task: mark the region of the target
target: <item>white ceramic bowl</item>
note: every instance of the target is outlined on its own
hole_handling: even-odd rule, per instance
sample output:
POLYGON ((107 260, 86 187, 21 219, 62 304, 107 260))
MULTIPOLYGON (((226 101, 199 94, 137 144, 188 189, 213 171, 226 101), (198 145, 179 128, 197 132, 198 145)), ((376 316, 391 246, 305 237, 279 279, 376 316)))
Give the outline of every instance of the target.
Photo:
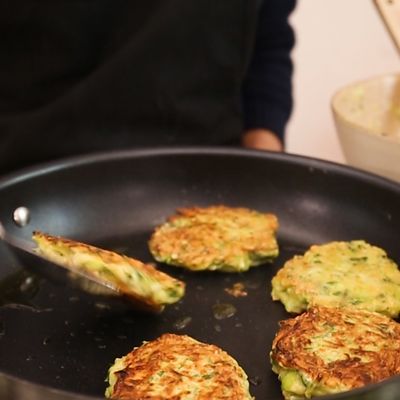
POLYGON ((372 172, 400 182, 400 74, 387 74, 381 76, 348 85, 334 94, 331 104, 338 135, 344 155, 348 163, 352 166, 372 172))

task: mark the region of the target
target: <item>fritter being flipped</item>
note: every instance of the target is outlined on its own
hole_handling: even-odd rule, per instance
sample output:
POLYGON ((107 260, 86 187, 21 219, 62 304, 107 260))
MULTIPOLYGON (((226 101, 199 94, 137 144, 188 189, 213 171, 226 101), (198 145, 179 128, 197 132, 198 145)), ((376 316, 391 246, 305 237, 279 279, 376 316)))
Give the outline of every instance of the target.
POLYGON ((386 316, 373 312, 351 308, 315 307, 295 318, 280 322, 280 329, 273 342, 270 354, 273 371, 279 374, 283 394, 286 400, 295 400, 342 392, 381 381, 392 376, 400 374, 400 324, 386 316))
POLYGON ((333 242, 321 245, 314 245, 302 256, 297 256, 286 262, 283 268, 279 270, 272 280, 272 300, 280 300, 288 312, 299 313, 314 305, 329 306, 352 306, 366 310, 379 312, 392 317, 398 316, 400 309, 400 272, 397 266, 387 255, 385 251, 360 240, 346 242, 333 242))
POLYGON ((277 257, 279 251, 275 234, 278 227, 276 215, 259 212, 245 208, 231 208, 224 206, 211 206, 204 208, 195 207, 179 209, 177 215, 171 216, 166 223, 156 228, 149 242, 149 248, 154 257, 158 261, 196 271, 203 270, 219 270, 227 272, 240 272, 248 270, 251 266, 256 266, 272 260, 277 257))
POLYGON ((146 264, 132 258, 86 244, 60 237, 53 236, 39 232, 34 232, 33 239, 37 245, 35 251, 50 260, 65 266, 73 271, 82 272, 100 280, 104 280, 117 287, 122 295, 129 298, 144 308, 160 311, 168 304, 175 303, 183 297, 186 284, 156 269, 152 265, 146 264))
POLYGON ((176 400, 251 400, 247 375, 233 358, 217 346, 203 343, 185 335, 164 334, 156 340, 145 343, 122 358, 117 358, 108 371, 108 378, 109 386, 104 394, 107 398, 123 400, 140 400, 144 399, 153 400, 167 399, 176 400))

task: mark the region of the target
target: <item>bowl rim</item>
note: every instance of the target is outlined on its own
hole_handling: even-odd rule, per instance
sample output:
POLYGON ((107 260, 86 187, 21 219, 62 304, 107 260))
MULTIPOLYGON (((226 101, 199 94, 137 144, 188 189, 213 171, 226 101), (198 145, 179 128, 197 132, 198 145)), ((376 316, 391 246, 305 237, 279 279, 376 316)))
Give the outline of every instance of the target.
MULTIPOLYGON (((357 86, 365 84, 370 82, 377 81, 389 78, 394 78, 400 81, 400 72, 392 72, 388 73, 385 73, 374 75, 368 78, 361 79, 352 82, 346 85, 341 87, 335 91, 331 97, 330 106, 333 114, 336 120, 341 119, 347 124, 355 128, 359 131, 370 136, 375 138, 376 140, 383 141, 388 143, 395 144, 400 146, 400 138, 387 135, 387 136, 370 128, 366 127, 361 124, 355 122, 342 113, 340 113, 337 104, 338 98, 346 91, 357 86)), ((337 128, 337 133, 339 133, 339 129, 337 128)))

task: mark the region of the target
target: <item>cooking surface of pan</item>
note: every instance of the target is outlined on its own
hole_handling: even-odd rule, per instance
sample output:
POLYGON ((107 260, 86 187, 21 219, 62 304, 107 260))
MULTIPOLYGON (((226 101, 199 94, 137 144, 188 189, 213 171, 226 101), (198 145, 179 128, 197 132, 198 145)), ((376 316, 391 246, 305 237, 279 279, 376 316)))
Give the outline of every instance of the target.
MULTIPOLYGON (((260 266, 242 274, 195 273, 159 264, 159 268, 186 282, 187 294, 180 303, 168 307, 159 315, 140 313, 127 304, 91 296, 69 287, 58 286, 25 270, 4 244, 0 244, 0 398, 12 399, 41 398, 56 399, 79 398, 102 398, 106 386, 105 379, 108 368, 116 358, 126 354, 145 340, 153 340, 165 332, 187 334, 199 340, 220 346, 235 358, 248 374, 255 399, 276 400, 282 398, 278 378, 271 370, 268 354, 280 320, 291 317, 279 302, 272 302, 270 295, 272 277, 288 258, 304 252, 311 244, 337 240, 363 239, 386 250, 391 257, 399 264, 398 229, 400 222, 400 187, 386 180, 335 164, 296 156, 219 148, 180 148, 111 153, 72 159, 15 174, 0 181, 0 219, 12 234, 29 240, 33 229, 67 237, 126 254, 146 262, 153 261, 146 245, 152 230, 179 207, 216 205, 240 206, 277 214, 279 221, 278 239, 280 246, 280 256, 273 263, 260 266), (30 209, 30 224, 19 228, 12 220, 13 211, 21 205, 30 209), (234 297, 227 292, 236 283, 242 283, 248 296, 234 297)), ((325 398, 370 400, 375 399, 394 400, 400 391, 400 379, 394 378, 387 382, 351 392, 325 398)))

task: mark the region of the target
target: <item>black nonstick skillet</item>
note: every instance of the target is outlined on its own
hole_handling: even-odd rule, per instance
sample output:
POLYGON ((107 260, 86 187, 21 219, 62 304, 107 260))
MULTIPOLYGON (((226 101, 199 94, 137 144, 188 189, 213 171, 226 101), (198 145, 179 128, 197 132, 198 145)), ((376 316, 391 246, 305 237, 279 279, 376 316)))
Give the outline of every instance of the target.
MULTIPOLYGON (((185 281, 187 285, 187 295, 179 304, 170 306, 160 315, 137 312, 130 305, 89 295, 71 287, 58 285, 33 273, 22 264, 4 244, 0 242, 0 399, 79 399, 102 398, 106 385, 105 379, 108 368, 115 358, 124 355, 145 340, 152 340, 166 332, 190 335, 198 340, 218 345, 236 358, 249 376, 252 394, 259 400, 282 400, 278 377, 271 371, 268 353, 280 320, 291 317, 280 303, 270 300, 270 280, 288 258, 301 253, 310 245, 335 240, 363 239, 386 250, 391 258, 399 263, 400 188, 398 184, 348 167, 305 157, 228 148, 167 148, 153 150, 149 149, 93 155, 69 159, 23 171, 0 179, 0 220, 11 234, 29 240, 33 229, 67 237, 126 254, 144 261, 153 261, 146 245, 152 230, 179 207, 216 205, 241 206, 277 214, 280 226, 278 233, 280 256, 274 263, 260 266, 242 274, 193 273, 159 264, 159 268, 185 281), (30 218, 28 225, 20 226, 13 220, 14 210, 23 205, 29 210, 30 218), (246 297, 234 297, 225 291, 239 281, 248 293, 246 297)), ((387 381, 324 399, 395 400, 400 399, 400 376, 387 381)))

